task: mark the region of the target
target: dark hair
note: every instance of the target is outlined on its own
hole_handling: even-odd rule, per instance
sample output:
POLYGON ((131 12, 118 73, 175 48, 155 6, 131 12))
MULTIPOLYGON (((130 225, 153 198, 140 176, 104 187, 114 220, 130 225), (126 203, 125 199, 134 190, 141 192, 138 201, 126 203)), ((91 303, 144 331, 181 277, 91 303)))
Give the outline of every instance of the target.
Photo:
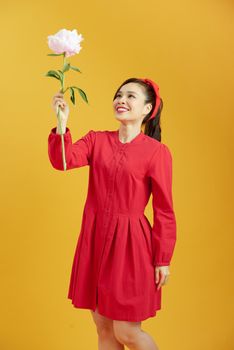
POLYGON ((158 109, 157 113, 155 117, 149 120, 153 110, 156 103, 156 95, 154 90, 153 87, 146 83, 140 79, 136 78, 129 78, 122 83, 116 92, 114 96, 113 100, 115 99, 118 92, 122 86, 126 84, 131 82, 136 83, 144 87, 146 96, 145 103, 150 103, 152 104, 152 108, 150 112, 146 115, 142 122, 142 125, 145 125, 144 131, 144 135, 145 134, 161 142, 161 131, 160 120, 161 112, 163 108, 163 101, 160 97, 160 105, 158 109))

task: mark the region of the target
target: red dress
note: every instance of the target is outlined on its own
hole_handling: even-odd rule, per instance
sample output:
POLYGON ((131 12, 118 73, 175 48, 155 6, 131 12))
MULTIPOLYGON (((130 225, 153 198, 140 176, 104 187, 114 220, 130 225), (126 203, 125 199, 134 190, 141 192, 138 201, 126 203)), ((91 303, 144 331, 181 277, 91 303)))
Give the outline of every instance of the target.
MULTIPOLYGON (((66 128, 64 139, 67 166, 67 170, 89 165, 89 186, 83 213, 81 228, 74 255, 68 293, 74 307, 95 310, 98 304, 98 312, 102 315, 114 320, 121 320, 138 322, 156 315, 156 311, 161 309, 161 288, 157 290, 155 280, 155 266, 170 265, 176 240, 176 220, 173 208, 172 189, 172 157, 168 147, 164 144, 146 135, 142 131, 129 142, 123 144, 119 139, 119 131, 97 131, 91 130, 73 144, 70 129, 66 128), (153 222, 152 228, 144 212, 152 192, 153 222)), ((61 136, 56 134, 56 127, 50 130, 48 141, 48 151, 50 162, 55 169, 63 171, 61 136)))

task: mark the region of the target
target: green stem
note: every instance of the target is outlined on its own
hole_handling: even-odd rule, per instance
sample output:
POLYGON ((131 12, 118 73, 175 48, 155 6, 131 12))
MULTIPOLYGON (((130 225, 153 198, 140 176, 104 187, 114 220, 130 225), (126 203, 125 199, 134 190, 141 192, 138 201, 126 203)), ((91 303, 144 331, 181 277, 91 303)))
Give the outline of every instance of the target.
MULTIPOLYGON (((63 77, 61 85, 62 85, 60 92, 64 94, 67 89, 64 90, 65 75, 65 73, 63 73, 63 77)), ((63 69, 66 61, 65 53, 64 51, 63 58, 63 69)))
POLYGON ((61 119, 60 112, 60 105, 58 108, 58 115, 59 127, 59 131, 61 136, 62 146, 62 152, 63 166, 64 170, 67 170, 67 167, 65 155, 64 137, 64 133, 63 135, 62 130, 61 119))
MULTIPOLYGON (((59 131, 61 136, 62 148, 62 153, 63 165, 65 171, 67 168, 66 160, 65 155, 64 137, 64 136, 62 132, 61 118, 60 113, 60 105, 58 108, 58 113, 59 129, 60 129, 59 131)), ((61 93, 62 91, 63 95, 66 90, 64 92, 64 81, 65 76, 63 73, 62 85, 62 89, 60 91, 61 93)), ((64 51, 63 60, 63 68, 65 63, 66 57, 65 58, 65 53, 64 51)))
POLYGON ((70 88, 68 87, 62 92, 64 93, 70 88))
MULTIPOLYGON (((65 73, 63 73, 62 87, 62 88, 64 92, 64 87, 65 77, 65 73)), ((64 51, 63 60, 63 69, 66 61, 65 53, 64 51)))

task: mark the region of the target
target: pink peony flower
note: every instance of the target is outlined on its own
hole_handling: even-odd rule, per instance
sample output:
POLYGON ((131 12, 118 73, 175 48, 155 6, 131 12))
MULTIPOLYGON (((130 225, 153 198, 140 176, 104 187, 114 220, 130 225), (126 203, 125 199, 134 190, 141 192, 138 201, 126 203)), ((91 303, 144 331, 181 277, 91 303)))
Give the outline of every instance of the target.
POLYGON ((72 30, 72 31, 64 29, 60 29, 55 35, 49 35, 48 38, 48 44, 49 48, 57 54, 61 54, 65 51, 65 57, 69 57, 79 53, 82 48, 79 43, 83 40, 82 34, 78 34, 76 29, 72 30))

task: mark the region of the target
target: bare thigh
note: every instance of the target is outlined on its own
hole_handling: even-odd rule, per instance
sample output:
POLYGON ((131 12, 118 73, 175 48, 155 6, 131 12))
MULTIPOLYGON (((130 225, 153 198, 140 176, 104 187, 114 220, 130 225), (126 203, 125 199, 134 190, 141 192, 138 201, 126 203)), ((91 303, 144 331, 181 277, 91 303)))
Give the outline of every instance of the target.
POLYGON ((99 314, 98 309, 97 307, 95 311, 91 310, 91 314, 94 322, 96 326, 97 332, 100 335, 104 335, 107 333, 113 333, 113 320, 108 318, 104 316, 99 314))
POLYGON ((142 332, 141 325, 141 321, 139 322, 134 322, 122 321, 114 320, 113 323, 113 331, 116 339, 121 343, 126 345, 130 344, 134 344, 134 342, 138 335, 142 332))

